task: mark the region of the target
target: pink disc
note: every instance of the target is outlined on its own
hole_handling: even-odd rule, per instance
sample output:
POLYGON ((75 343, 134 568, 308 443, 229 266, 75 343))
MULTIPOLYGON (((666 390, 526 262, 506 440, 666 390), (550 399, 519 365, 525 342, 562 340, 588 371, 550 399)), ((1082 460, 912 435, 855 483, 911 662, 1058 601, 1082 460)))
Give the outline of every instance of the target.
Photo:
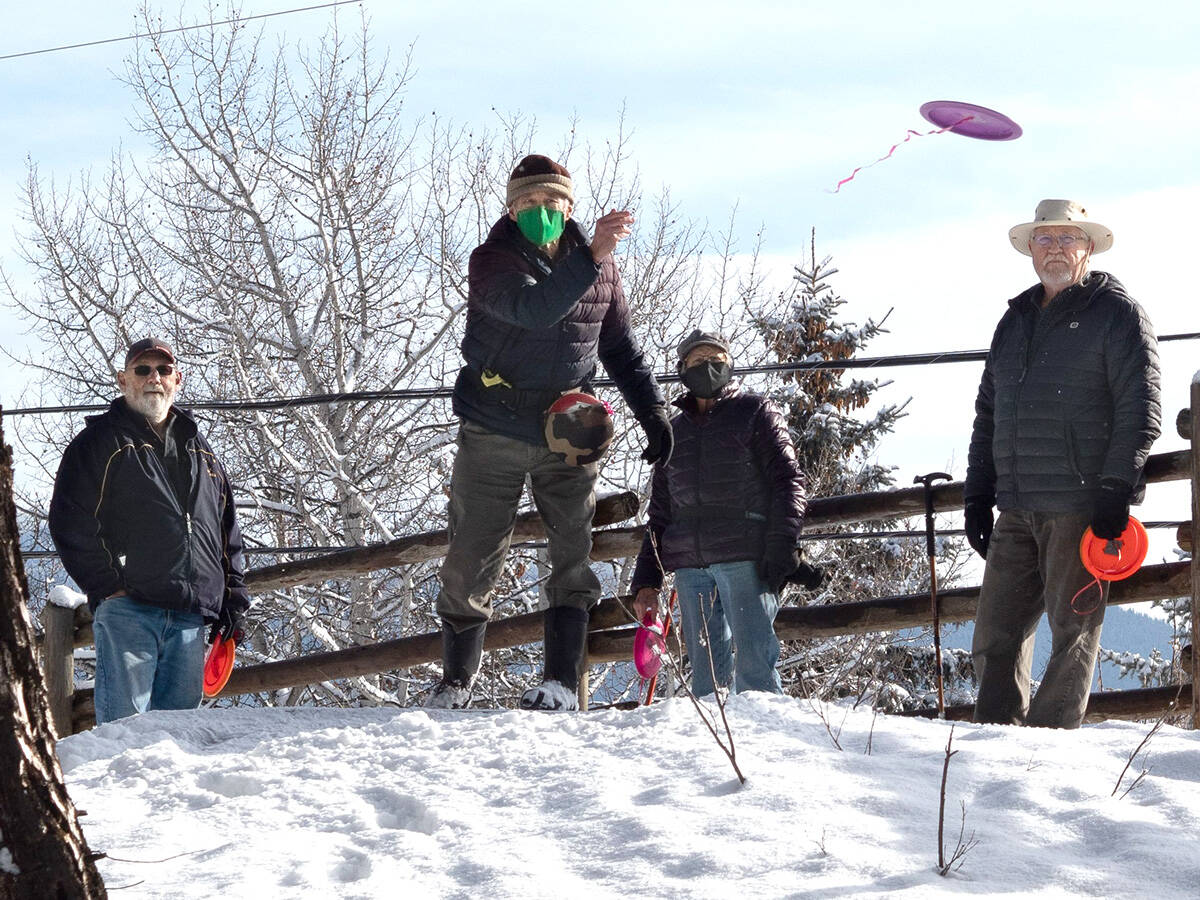
POLYGON ((661 654, 667 649, 663 633, 663 622, 654 615, 653 611, 648 611, 636 632, 633 649, 633 661, 638 674, 645 679, 653 678, 662 666, 661 654))
POLYGON ((955 134, 978 139, 996 141, 1014 140, 1023 134, 1021 127, 1010 118, 992 109, 960 101, 938 100, 925 103, 920 108, 920 114, 928 121, 955 134))

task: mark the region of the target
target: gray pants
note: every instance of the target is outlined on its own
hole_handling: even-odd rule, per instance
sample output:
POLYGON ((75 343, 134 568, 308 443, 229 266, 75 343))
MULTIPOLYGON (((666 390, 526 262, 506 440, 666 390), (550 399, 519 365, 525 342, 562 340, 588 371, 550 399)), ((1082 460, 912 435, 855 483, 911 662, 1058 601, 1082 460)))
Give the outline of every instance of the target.
POLYGON ((1079 543, 1091 517, 1081 513, 1054 514, 1007 510, 1000 514, 989 545, 972 646, 979 688, 974 721, 1075 729, 1082 723, 1098 654, 1101 629, 1108 596, 1108 582, 1093 585, 1076 599, 1075 607, 1089 613, 1083 616, 1072 607, 1072 598, 1093 579, 1080 562, 1079 543), (1047 614, 1052 637, 1051 655, 1036 695, 1030 703, 1030 676, 1036 626, 1043 612, 1047 614))
POLYGON ((449 510, 449 548, 441 570, 442 589, 437 602, 437 614, 457 632, 489 620, 492 614, 491 592, 503 566, 527 474, 530 479, 534 502, 547 528, 551 574, 544 588, 550 606, 571 606, 587 610, 600 599, 600 582, 589 566, 597 464, 571 467, 549 449, 504 436, 465 420, 460 425, 452 477, 449 510))

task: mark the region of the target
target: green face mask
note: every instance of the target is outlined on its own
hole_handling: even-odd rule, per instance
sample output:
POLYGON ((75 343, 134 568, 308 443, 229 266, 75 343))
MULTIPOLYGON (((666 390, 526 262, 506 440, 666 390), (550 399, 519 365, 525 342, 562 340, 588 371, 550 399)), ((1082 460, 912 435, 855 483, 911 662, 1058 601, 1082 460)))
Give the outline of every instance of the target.
POLYGON ((544 246, 558 239, 564 231, 565 221, 563 212, 542 206, 536 206, 519 211, 516 215, 516 220, 519 230, 530 242, 539 247, 544 246))

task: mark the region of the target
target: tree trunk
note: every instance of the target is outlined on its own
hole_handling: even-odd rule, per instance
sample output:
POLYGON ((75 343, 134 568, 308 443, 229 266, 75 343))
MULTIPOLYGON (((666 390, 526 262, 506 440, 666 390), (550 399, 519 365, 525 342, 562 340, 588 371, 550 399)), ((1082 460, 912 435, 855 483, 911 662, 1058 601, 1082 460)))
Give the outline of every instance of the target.
POLYGON ((3 444, 3 432, 0 428, 0 774, 0 897, 36 900, 108 897, 83 835, 54 750, 54 739, 47 699, 35 658, 33 632, 26 608, 27 591, 12 495, 11 450, 3 444))

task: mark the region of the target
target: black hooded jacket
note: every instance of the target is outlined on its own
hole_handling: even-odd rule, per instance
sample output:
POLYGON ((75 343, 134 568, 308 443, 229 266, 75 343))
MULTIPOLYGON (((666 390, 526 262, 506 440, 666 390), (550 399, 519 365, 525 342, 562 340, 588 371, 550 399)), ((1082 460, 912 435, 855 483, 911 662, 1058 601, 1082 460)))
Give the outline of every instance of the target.
POLYGON ((993 498, 1001 510, 1013 508, 1038 512, 1081 512, 1089 510, 1100 478, 1112 478, 1134 488, 1133 501, 1139 501, 1144 490, 1143 468, 1161 425, 1159 360, 1155 335, 1147 315, 1113 276, 1099 271, 1088 274, 1080 284, 1065 289, 1043 310, 1040 305, 1044 292, 1040 283, 1012 299, 994 334, 979 389, 963 497, 993 498))
POLYGON ((490 430, 534 444, 545 443, 542 415, 553 400, 565 390, 589 384, 598 362, 602 363, 639 421, 666 403, 631 329, 630 313, 615 263, 610 255, 600 265, 593 261, 587 239, 573 220, 568 220, 554 261, 528 241, 507 214, 494 225, 485 241, 470 256, 468 308, 461 349, 466 363, 456 382, 452 404, 456 414, 490 430), (484 385, 483 372, 493 372, 507 384, 484 385))
POLYGON ((768 399, 731 383, 723 389, 707 413, 700 413, 695 399, 689 392, 674 402, 682 411, 671 420, 676 445, 668 464, 655 466, 648 512, 648 528, 632 579, 632 588, 661 587, 664 571, 705 567, 718 563, 759 560, 768 542, 777 541, 794 546, 801 532, 806 505, 804 481, 784 416, 768 399))
POLYGON ((144 417, 130 410, 120 397, 103 414, 88 417, 86 427, 68 445, 57 473, 49 514, 49 527, 65 569, 88 597, 92 610, 107 596, 122 591, 135 601, 162 608, 193 612, 215 620, 224 605, 243 613, 250 603, 243 579, 242 541, 236 521, 232 491, 226 474, 189 414, 175 406, 172 428, 181 462, 178 477, 169 471, 156 448, 163 445, 144 417))

